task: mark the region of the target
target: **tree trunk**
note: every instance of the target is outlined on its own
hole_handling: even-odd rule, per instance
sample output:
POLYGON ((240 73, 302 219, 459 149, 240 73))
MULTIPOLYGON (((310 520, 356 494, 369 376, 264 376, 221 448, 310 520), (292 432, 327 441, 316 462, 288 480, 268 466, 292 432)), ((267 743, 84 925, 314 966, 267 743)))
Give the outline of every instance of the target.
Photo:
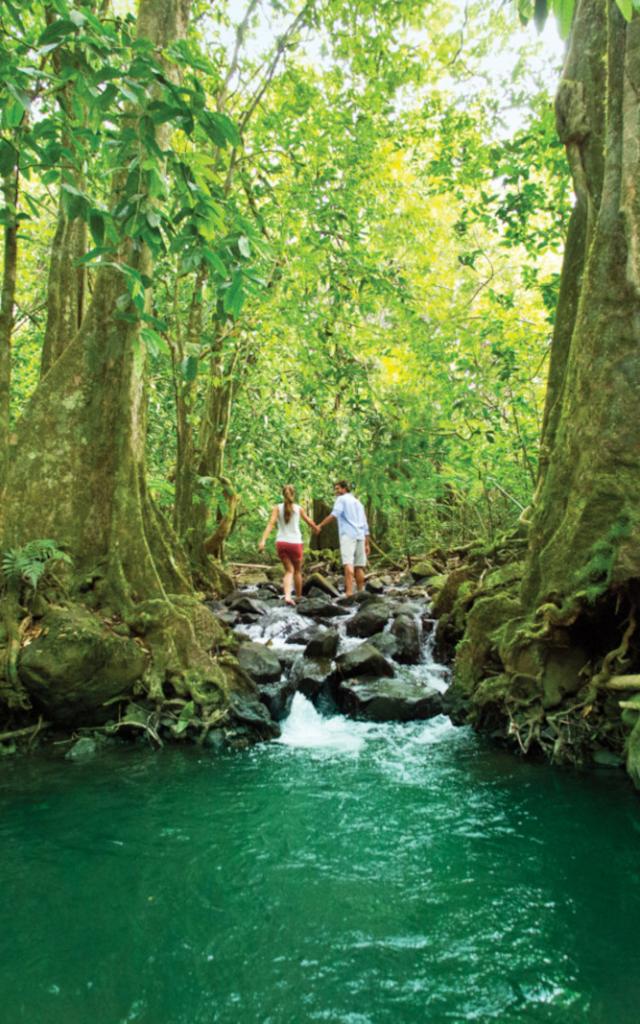
POLYGON ((638 19, 626 25, 614 0, 581 0, 577 11, 572 53, 578 52, 570 73, 581 76, 561 84, 559 97, 570 90, 575 108, 582 105, 582 129, 572 127, 567 142, 583 212, 574 215, 574 223, 582 218, 584 226, 574 229, 565 263, 566 289, 571 295, 559 313, 570 322, 556 334, 562 351, 555 361, 545 438, 550 458, 541 480, 534 508, 523 594, 526 606, 535 608, 547 601, 572 601, 640 575, 640 420, 637 409, 640 378, 640 313, 637 184, 640 172, 638 119, 640 109, 639 80, 638 19), (610 538, 600 574, 593 563, 596 545, 610 538), (574 254, 575 235, 584 235, 587 257, 582 274, 583 257, 574 254), (594 68, 604 68, 606 82, 592 73, 594 68), (570 338, 571 309, 576 308, 570 338))
MULTIPOLYGON (((463 638, 456 651, 455 682, 450 692, 451 710, 494 732, 499 727, 526 752, 532 745, 541 747, 557 760, 579 761, 592 755, 594 746, 622 754, 628 739, 618 706, 608 698, 605 682, 613 674, 638 672, 640 667, 639 606, 640 555, 640 227, 640 19, 636 13, 627 24, 614 0, 577 0, 570 51, 558 95, 558 122, 573 172, 577 198, 567 241, 543 430, 544 454, 530 520, 529 544, 519 596, 512 569, 488 592, 476 591, 463 638)), ((628 749, 628 771, 640 781, 640 724, 628 749)))
MULTIPOLYGON (((102 564, 108 592, 124 603, 190 589, 181 554, 170 546, 146 490, 144 466, 145 435, 144 356, 139 340, 139 320, 118 317, 117 301, 123 292, 123 277, 116 266, 104 266, 97 273, 92 301, 79 331, 41 381, 19 425, 18 441, 21 457, 12 468, 7 498, 1 511, 4 542, 18 545, 36 537, 51 537, 68 546, 78 566, 102 564)), ((138 19, 138 37, 150 39, 160 51, 186 33, 188 0, 141 0, 138 19)), ((119 259, 148 277, 152 260, 147 246, 129 240, 123 244, 119 259)), ((116 174, 112 201, 115 206, 122 181, 116 174)))
POLYGON ((4 233, 4 258, 3 275, 0 296, 0 506, 3 502, 3 494, 7 479, 9 464, 10 438, 11 343, 13 329, 18 257, 16 220, 18 196, 18 169, 5 178, 3 190, 7 212, 7 220, 4 233))

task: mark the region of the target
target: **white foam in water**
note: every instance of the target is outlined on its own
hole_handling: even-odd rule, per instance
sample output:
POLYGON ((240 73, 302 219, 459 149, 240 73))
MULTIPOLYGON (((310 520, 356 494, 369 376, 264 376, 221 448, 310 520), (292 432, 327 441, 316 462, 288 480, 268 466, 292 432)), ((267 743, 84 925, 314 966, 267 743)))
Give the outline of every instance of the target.
POLYGON ((298 692, 294 696, 289 717, 283 722, 281 735, 276 742, 292 747, 309 748, 327 748, 342 752, 358 752, 364 745, 366 733, 370 727, 365 723, 359 723, 339 716, 327 718, 322 718, 312 703, 302 694, 298 692))

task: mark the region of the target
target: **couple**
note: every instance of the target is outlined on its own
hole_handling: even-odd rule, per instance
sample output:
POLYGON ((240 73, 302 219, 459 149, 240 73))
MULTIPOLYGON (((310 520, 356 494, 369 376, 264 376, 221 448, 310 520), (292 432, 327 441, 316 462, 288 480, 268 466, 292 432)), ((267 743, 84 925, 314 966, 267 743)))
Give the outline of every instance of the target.
POLYGON ((303 550, 300 522, 300 517, 317 533, 332 520, 337 520, 340 540, 341 561, 343 566, 346 596, 352 596, 355 582, 358 590, 363 590, 365 581, 365 568, 370 551, 369 528, 364 508, 361 502, 351 494, 348 483, 342 480, 334 484, 335 501, 331 512, 317 526, 295 502, 294 488, 287 484, 283 489, 284 502, 275 506, 258 546, 262 552, 269 535, 277 522, 276 549, 284 567, 283 586, 285 602, 292 605, 292 583, 298 598, 302 596, 302 572, 303 550))

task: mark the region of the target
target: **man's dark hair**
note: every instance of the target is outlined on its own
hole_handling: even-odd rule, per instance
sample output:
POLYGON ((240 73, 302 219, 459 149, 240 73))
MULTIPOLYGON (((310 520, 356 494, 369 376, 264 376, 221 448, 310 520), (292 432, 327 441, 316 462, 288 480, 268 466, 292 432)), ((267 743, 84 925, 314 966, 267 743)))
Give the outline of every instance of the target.
POLYGON ((350 487, 347 481, 345 480, 339 480, 334 483, 334 487, 339 487, 347 491, 350 491, 350 487))

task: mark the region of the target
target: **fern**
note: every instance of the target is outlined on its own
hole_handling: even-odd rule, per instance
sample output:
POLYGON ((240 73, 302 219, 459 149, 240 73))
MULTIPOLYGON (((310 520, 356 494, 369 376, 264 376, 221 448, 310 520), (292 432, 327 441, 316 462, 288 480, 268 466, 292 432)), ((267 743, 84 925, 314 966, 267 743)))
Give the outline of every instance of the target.
POLYGON ((70 556, 60 549, 56 541, 50 539, 34 540, 19 548, 10 549, 2 554, 2 573, 7 583, 27 583, 35 593, 42 578, 53 562, 62 561, 71 564, 70 556))

